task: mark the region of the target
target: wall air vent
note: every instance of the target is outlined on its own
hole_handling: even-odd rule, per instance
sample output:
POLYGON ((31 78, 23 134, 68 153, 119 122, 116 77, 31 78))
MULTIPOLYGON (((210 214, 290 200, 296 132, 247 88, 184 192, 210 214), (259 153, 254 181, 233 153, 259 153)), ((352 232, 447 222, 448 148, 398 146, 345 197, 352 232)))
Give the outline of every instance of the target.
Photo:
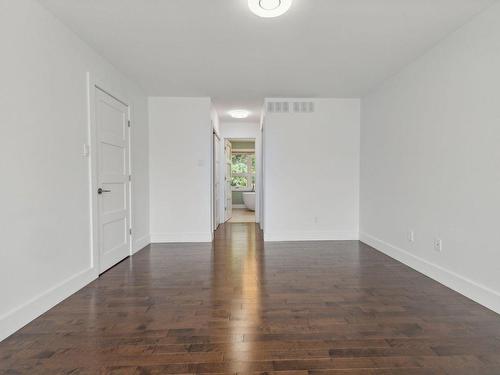
POLYGON ((314 102, 267 102, 267 112, 270 113, 314 113, 314 102))

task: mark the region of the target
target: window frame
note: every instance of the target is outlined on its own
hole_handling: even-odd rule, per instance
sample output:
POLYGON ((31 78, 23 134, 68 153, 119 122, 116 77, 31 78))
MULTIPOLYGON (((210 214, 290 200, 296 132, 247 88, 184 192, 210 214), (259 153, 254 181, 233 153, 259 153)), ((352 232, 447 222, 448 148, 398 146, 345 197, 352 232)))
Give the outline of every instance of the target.
MULTIPOLYGON (((245 173, 233 173, 231 169, 231 179, 234 177, 245 177, 247 180, 247 187, 241 188, 243 187, 237 187, 231 186, 232 191, 239 192, 247 192, 253 190, 252 186, 253 184, 252 180, 256 178, 256 164, 253 173, 249 172, 245 173)), ((231 155, 231 164, 234 155, 248 155, 247 162, 247 170, 250 171, 253 167, 252 162, 256 157, 255 150, 244 150, 246 149, 234 150, 233 148, 231 155)))

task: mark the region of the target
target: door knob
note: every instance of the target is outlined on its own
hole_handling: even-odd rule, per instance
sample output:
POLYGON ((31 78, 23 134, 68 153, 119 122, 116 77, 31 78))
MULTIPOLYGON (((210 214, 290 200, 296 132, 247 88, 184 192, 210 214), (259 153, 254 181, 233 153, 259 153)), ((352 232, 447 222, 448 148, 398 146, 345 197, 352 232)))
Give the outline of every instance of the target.
POLYGON ((101 188, 99 188, 97 192, 100 196, 101 194, 111 192, 111 190, 104 190, 101 188))

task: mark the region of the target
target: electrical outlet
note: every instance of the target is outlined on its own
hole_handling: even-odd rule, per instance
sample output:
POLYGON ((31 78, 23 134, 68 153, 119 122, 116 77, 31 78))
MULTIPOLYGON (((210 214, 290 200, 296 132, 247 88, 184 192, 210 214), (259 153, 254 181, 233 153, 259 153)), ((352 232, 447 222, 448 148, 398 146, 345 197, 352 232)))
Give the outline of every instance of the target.
POLYGON ((409 230, 408 233, 408 241, 411 242, 415 242, 415 234, 413 230, 409 230))
POLYGON ((434 250, 438 252, 442 252, 443 247, 442 240, 438 238, 437 237, 434 241, 434 250))

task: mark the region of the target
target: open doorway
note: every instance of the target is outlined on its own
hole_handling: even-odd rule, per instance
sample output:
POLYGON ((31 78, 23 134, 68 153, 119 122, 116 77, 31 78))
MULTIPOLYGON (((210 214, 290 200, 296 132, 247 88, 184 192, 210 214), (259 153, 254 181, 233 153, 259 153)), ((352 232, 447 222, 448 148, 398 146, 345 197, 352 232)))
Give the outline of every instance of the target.
POLYGON ((262 177, 263 165, 262 154, 263 150, 262 145, 263 134, 261 122, 253 121, 219 121, 217 128, 214 124, 214 140, 213 193, 214 230, 222 223, 256 223, 260 225, 263 219, 262 210, 263 204, 262 177))
POLYGON ((227 139, 225 148, 227 164, 226 173, 227 190, 226 191, 227 207, 231 212, 228 221, 231 223, 241 223, 256 222, 256 178, 257 174, 256 149, 256 139, 227 139))

